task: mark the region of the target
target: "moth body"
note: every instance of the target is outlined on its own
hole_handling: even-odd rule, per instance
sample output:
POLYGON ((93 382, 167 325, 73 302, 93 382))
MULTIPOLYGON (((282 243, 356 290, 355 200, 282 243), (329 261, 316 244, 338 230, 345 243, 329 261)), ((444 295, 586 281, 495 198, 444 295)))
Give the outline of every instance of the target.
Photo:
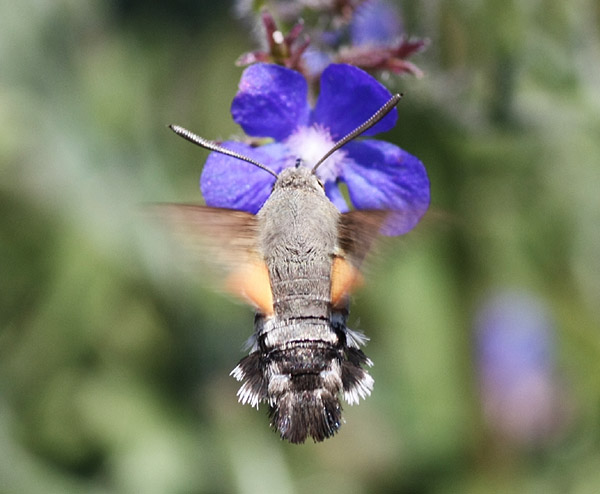
POLYGON ((294 443, 303 442, 309 435, 318 442, 334 434, 342 424, 339 393, 345 393, 348 402, 353 403, 370 392, 373 380, 360 365, 370 363, 346 327, 346 308, 332 306, 331 279, 334 260, 340 252, 338 231, 341 215, 325 194, 315 175, 305 167, 284 169, 275 185, 271 195, 257 215, 260 251, 267 267, 273 301, 273 314, 258 313, 255 322, 254 344, 249 356, 242 360, 232 373, 239 380, 244 382, 238 394, 240 401, 257 406, 262 400, 269 404, 272 424, 284 438, 294 443))
POLYGON ((373 365, 359 347, 367 341, 364 336, 347 328, 348 294, 360 279, 359 268, 391 212, 383 210, 355 210, 341 214, 327 197, 315 171, 338 149, 376 124, 396 106, 401 96, 396 94, 362 124, 339 140, 310 169, 297 165, 277 173, 261 163, 175 125, 169 126, 175 133, 204 148, 250 163, 275 177, 276 181, 270 196, 256 215, 237 210, 191 205, 163 205, 159 209, 190 249, 211 261, 207 267, 222 270, 226 288, 257 308, 250 352, 230 374, 243 383, 238 392, 239 402, 258 407, 259 403, 266 402, 270 408, 271 423, 283 438, 293 443, 303 443, 309 436, 318 442, 336 433, 342 423, 340 395, 351 405, 370 395, 374 381, 363 367, 373 365))

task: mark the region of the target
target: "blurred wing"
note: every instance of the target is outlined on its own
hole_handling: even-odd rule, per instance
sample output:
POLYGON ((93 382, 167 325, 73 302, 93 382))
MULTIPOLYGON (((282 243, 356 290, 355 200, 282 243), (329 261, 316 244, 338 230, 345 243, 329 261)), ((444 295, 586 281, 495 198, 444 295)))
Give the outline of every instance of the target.
POLYGON ((255 216, 247 212, 196 205, 178 204, 159 204, 151 207, 152 214, 166 225, 194 262, 198 262, 203 272, 211 272, 221 283, 221 287, 255 306, 258 310, 267 315, 272 313, 272 297, 268 272, 258 245, 258 224, 255 216))
POLYGON ((354 210, 341 215, 338 230, 338 240, 340 251, 333 262, 331 281, 331 300, 334 307, 342 307, 346 302, 347 296, 351 290, 360 284, 362 280, 360 269, 363 262, 368 253, 372 248, 377 237, 384 223, 389 215, 389 211, 379 210, 354 210))
POLYGON ((339 244, 347 260, 351 262, 356 269, 359 269, 368 253, 372 248, 380 232, 382 227, 390 213, 384 210, 354 210, 341 215, 339 227, 339 244))

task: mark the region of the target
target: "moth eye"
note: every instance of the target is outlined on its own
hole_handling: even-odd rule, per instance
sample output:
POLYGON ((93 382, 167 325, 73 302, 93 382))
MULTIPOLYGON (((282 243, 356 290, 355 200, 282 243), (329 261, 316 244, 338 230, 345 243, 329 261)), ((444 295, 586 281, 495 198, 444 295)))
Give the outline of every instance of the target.
POLYGON ((325 190, 324 183, 318 178, 317 177, 317 182, 322 189, 325 190))

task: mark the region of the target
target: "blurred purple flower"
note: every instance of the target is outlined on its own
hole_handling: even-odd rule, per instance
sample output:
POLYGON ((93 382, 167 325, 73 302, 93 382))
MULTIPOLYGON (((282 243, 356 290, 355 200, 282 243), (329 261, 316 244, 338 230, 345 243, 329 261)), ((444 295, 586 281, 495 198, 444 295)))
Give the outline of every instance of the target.
POLYGON ((421 77, 423 72, 414 64, 405 60, 410 56, 424 49, 427 45, 427 41, 420 39, 410 40, 405 37, 401 17, 396 5, 382 0, 366 0, 358 5, 355 10, 350 24, 350 46, 341 49, 336 58, 337 62, 355 65, 369 71, 379 71, 384 70, 396 73, 409 73, 421 77))
POLYGON ((539 444, 550 438, 557 429, 560 422, 560 392, 556 370, 553 323, 544 304, 529 293, 507 292, 491 298, 482 309, 476 321, 476 335, 477 365, 484 418, 492 430, 515 444, 530 445, 539 444))
MULTIPOLYGON (((406 59, 423 49, 427 44, 426 40, 407 39, 404 33, 400 12, 394 3, 381 0, 342 0, 334 2, 312 2, 304 5, 300 2, 278 1, 268 2, 269 11, 265 10, 261 12, 262 27, 259 38, 261 49, 245 53, 235 62, 242 66, 258 63, 275 63, 301 72, 311 83, 316 81, 326 66, 332 63, 347 63, 373 72, 386 70, 395 73, 410 73, 418 76, 422 75, 421 70, 406 59), (297 22, 305 12, 307 23, 297 22)), ((255 16, 255 12, 246 5, 239 5, 238 9, 242 15, 255 16)))
MULTIPOLYGON (((320 95, 312 110, 307 102, 308 84, 301 74, 281 66, 255 63, 244 71, 231 109, 233 118, 250 137, 270 137, 275 141, 256 148, 242 142, 225 142, 224 146, 253 158, 279 173, 283 168, 294 166, 298 157, 308 166, 313 165, 341 138, 364 122, 392 96, 386 88, 362 70, 348 65, 329 65, 323 72, 320 82, 320 95)), ((339 182, 346 182, 351 203, 358 209, 384 209, 401 213, 393 215, 393 223, 386 225, 386 235, 399 235, 407 232, 415 226, 427 210, 429 203, 429 181, 424 167, 420 160, 393 144, 373 139, 351 142, 336 152, 319 167, 317 174, 324 184, 327 195, 340 211, 348 211, 348 206, 338 187, 339 182)), ((206 162, 201 179, 201 187, 206 203, 211 206, 238 209, 256 213, 268 198, 275 178, 252 165, 219 153, 211 153, 206 162)), ((395 109, 364 134, 368 136, 389 130, 395 125, 397 114, 395 109)))
POLYGON ((367 0, 359 4, 354 12, 350 26, 351 39, 353 45, 385 45, 390 44, 399 40, 403 34, 402 20, 396 7, 389 3, 379 0, 367 0))

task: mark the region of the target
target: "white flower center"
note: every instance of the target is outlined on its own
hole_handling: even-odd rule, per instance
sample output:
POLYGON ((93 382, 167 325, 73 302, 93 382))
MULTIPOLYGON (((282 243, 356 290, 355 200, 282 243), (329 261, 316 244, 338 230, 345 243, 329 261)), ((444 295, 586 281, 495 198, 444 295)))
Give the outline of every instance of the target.
MULTIPOLYGON (((289 136, 285 143, 296 157, 301 159, 304 165, 311 168, 333 147, 335 143, 327 129, 317 124, 309 127, 300 127, 293 133, 289 136)), ((340 174, 343 160, 346 159, 346 152, 339 150, 329 157, 321 164, 317 170, 318 177, 324 182, 334 181, 340 174)))

